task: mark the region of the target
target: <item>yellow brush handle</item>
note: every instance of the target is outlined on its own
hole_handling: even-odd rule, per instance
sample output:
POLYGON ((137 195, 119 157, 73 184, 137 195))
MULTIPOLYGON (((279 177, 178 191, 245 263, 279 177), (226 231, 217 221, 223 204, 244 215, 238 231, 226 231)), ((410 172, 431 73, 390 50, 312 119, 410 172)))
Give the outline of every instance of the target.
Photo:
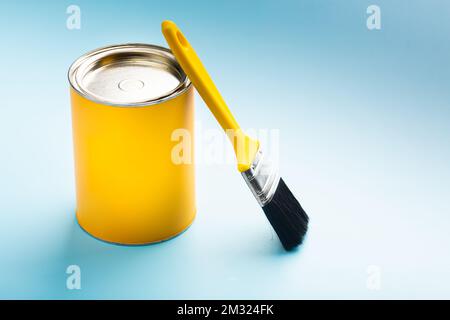
POLYGON ((232 142, 238 164, 238 170, 241 172, 248 170, 253 162, 255 155, 259 147, 259 141, 252 139, 243 132, 225 102, 194 50, 173 21, 164 21, 162 24, 162 31, 167 42, 173 53, 183 69, 217 120, 232 142))

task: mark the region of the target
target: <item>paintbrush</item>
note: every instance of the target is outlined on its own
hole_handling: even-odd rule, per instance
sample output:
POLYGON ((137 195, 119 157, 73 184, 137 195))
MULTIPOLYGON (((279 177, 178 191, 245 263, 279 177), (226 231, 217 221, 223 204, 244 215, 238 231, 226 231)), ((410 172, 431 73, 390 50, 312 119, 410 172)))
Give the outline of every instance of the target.
POLYGON ((259 142, 246 135, 240 128, 225 102, 194 50, 174 22, 165 20, 162 24, 162 32, 173 53, 184 71, 190 79, 202 98, 224 130, 232 143, 238 163, 238 169, 264 212, 286 250, 290 250, 301 244, 307 231, 309 217, 279 175, 278 169, 272 163, 260 146, 259 142))

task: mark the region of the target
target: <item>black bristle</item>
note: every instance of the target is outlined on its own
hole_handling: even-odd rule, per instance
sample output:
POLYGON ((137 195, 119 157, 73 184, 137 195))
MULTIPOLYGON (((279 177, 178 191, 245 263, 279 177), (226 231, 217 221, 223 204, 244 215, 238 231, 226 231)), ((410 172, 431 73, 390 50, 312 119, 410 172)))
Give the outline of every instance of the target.
POLYGON ((278 236, 283 246, 286 250, 290 250, 301 244, 307 231, 309 218, 298 201, 291 192, 282 179, 281 178, 274 195, 270 202, 263 206, 263 209, 268 219, 278 236))

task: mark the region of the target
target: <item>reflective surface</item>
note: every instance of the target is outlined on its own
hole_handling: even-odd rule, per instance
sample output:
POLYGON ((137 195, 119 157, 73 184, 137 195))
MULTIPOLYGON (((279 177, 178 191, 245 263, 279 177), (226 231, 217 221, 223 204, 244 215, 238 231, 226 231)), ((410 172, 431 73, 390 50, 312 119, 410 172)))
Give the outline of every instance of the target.
POLYGON ((76 91, 91 100, 104 104, 131 106, 148 105, 168 99, 180 93, 189 85, 189 81, 173 56, 167 49, 158 46, 139 44, 126 44, 101 48, 86 54, 75 61, 69 71, 69 80, 76 91))

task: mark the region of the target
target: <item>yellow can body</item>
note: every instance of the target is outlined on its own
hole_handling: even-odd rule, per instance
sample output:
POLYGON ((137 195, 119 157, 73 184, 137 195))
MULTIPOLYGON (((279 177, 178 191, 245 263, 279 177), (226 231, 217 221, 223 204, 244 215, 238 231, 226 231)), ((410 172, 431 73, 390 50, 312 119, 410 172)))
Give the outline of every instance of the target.
POLYGON ((193 89, 190 85, 185 91, 169 99, 146 106, 124 107, 99 103, 86 98, 72 87, 71 92, 72 120, 74 147, 76 182, 76 213, 79 224, 86 231, 95 237, 109 242, 136 245, 164 241, 184 231, 192 222, 195 216, 195 192, 194 161, 178 164, 172 160, 173 149, 180 141, 173 141, 172 136, 174 131, 181 128, 187 131, 193 138, 194 126, 194 98, 193 89))

